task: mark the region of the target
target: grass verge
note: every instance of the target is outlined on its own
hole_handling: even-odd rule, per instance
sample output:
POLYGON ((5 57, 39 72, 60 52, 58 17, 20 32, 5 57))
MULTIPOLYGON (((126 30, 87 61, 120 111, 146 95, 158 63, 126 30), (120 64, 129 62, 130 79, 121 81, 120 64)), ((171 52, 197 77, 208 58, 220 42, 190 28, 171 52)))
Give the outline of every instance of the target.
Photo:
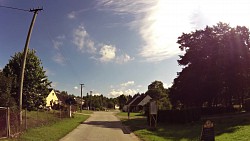
MULTIPOLYGON (((123 124, 129 126, 132 131, 140 138, 145 141, 198 141, 200 136, 202 122, 197 122, 185 124, 165 124, 159 123, 156 130, 151 130, 147 125, 147 121, 145 117, 137 116, 133 116, 133 118, 127 119, 127 115, 124 113, 120 113, 116 115, 122 120, 123 124)), ((217 118, 213 120, 215 124, 215 132, 216 138, 215 136, 216 141, 236 141, 234 140, 241 141, 249 141, 250 139, 250 133, 249 135, 250 127, 250 114, 245 114, 247 115, 243 115, 227 118, 217 118)))
POLYGON ((76 114, 75 113, 74 118, 69 118, 63 119, 53 124, 45 125, 40 127, 34 128, 29 129, 16 140, 20 141, 56 141, 63 137, 75 128, 82 122, 86 120, 89 116, 87 115, 80 114, 76 114))

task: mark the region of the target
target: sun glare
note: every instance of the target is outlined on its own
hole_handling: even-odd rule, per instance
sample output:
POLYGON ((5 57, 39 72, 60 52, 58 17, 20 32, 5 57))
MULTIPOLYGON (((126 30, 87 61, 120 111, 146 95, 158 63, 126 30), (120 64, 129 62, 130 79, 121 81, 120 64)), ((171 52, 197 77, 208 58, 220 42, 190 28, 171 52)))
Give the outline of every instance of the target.
POLYGON ((143 21, 143 25, 141 28, 141 34, 146 44, 141 55, 145 57, 151 57, 151 59, 157 58, 158 59, 165 59, 178 53, 179 53, 178 45, 176 43, 178 37, 184 32, 188 33, 197 29, 201 29, 208 25, 209 26, 215 25, 219 22, 223 22, 228 23, 232 26, 239 25, 249 27, 250 23, 250 18, 248 18, 250 14, 250 1, 244 0, 158 0, 156 4, 146 15, 143 21))
POLYGON ((228 23, 233 26, 238 25, 250 26, 250 20, 249 18, 250 12, 249 5, 250 7, 250 1, 246 0, 218 0, 214 1, 202 0, 200 3, 200 9, 204 14, 203 16, 210 22, 207 24, 215 24, 219 22, 219 21, 228 23))

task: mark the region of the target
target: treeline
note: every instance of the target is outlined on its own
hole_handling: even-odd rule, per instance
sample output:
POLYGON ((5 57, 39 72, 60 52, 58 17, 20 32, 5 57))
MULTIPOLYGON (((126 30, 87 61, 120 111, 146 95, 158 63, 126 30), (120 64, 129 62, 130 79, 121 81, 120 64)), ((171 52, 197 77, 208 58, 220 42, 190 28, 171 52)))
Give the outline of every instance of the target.
POLYGON ((233 108, 234 105, 238 105, 240 108, 247 109, 248 101, 250 97, 250 50, 249 29, 244 26, 237 26, 233 28, 224 23, 218 23, 217 25, 210 27, 208 26, 204 29, 189 33, 183 33, 178 39, 179 48, 185 52, 184 55, 180 55, 180 59, 178 61, 179 65, 183 66, 182 70, 174 80, 172 87, 170 89, 170 98, 174 109, 179 109, 195 107, 222 107, 233 108))
POLYGON ((99 95, 89 95, 88 92, 86 96, 83 96, 84 102, 83 108, 93 110, 99 110, 97 111, 102 110, 111 109, 115 109, 115 105, 118 104, 116 98, 108 98, 102 95, 103 94, 99 95))

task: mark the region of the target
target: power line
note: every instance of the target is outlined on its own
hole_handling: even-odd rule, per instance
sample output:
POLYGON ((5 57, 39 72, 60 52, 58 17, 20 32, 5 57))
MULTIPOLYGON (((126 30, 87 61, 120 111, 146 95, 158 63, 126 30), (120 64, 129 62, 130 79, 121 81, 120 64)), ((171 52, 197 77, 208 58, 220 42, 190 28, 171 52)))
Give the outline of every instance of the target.
POLYGON ((0 5, 0 7, 10 9, 23 11, 27 12, 31 12, 31 10, 29 10, 18 8, 6 6, 0 5))

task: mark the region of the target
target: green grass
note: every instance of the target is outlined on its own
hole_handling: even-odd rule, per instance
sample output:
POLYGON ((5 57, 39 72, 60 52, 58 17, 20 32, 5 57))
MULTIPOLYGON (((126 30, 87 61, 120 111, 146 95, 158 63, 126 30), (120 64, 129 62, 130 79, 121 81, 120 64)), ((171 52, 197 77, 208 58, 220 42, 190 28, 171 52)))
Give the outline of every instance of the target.
MULTIPOLYGON (((126 117, 127 119, 128 113, 126 112, 120 112, 115 115, 119 117, 120 116, 122 118, 126 117)), ((136 117, 140 117, 143 115, 141 113, 137 113, 131 112, 130 115, 131 118, 136 117)))
MULTIPOLYGON (((145 116, 144 118, 135 116, 132 118, 128 120, 126 115, 124 113, 120 113, 119 112, 118 117, 122 120, 123 124, 128 125, 133 132, 140 138, 145 141, 198 141, 201 133, 201 128, 202 122, 197 122, 185 124, 164 124, 160 123, 157 125, 157 129, 153 130, 151 129, 147 126, 147 122, 145 116)), ((241 115, 233 117, 212 119, 214 120, 215 126, 216 141, 249 141, 250 139, 250 133, 249 135, 250 127, 250 116, 249 114, 247 115, 241 115)))
POLYGON ((82 122, 86 120, 86 119, 90 116, 81 114, 77 114, 73 116, 75 117, 73 118, 66 118, 54 123, 54 124, 47 125, 35 128, 28 129, 24 134, 22 134, 18 140, 21 141, 56 141, 63 137, 75 128, 82 122))
MULTIPOLYGON (((94 112, 90 110, 82 110, 82 113, 85 114, 92 114, 94 112)), ((80 114, 80 111, 79 112, 80 114)))

